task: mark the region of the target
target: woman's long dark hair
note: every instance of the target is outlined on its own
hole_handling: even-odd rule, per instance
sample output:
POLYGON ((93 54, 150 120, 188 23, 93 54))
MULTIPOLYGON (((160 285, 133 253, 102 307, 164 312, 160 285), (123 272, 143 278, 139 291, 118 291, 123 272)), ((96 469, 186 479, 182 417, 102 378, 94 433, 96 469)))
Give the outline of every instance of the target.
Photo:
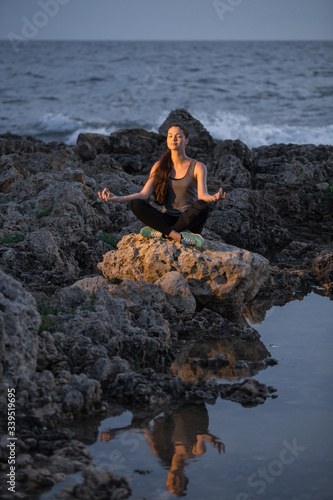
MULTIPOLYGON (((158 166, 154 173, 154 186, 153 193, 155 197, 156 203, 163 206, 166 202, 167 196, 167 192, 172 169, 171 151, 168 148, 160 157, 158 161, 158 166)), ((172 123, 168 126, 168 130, 173 127, 177 127, 181 129, 184 133, 186 138, 188 138, 188 130, 186 126, 182 124, 178 123, 172 123)))

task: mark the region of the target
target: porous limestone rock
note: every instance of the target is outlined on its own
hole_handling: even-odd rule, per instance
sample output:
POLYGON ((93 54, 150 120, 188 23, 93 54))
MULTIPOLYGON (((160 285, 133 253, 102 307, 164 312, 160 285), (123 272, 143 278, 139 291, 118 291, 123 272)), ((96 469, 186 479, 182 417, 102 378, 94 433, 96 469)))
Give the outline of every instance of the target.
POLYGON ((102 262, 97 265, 105 277, 110 280, 127 278, 136 281, 144 280, 154 282, 171 271, 177 271, 185 278, 189 285, 191 292, 199 304, 220 312, 227 317, 234 318, 239 316, 246 302, 254 298, 268 272, 268 261, 260 255, 216 241, 206 241, 206 249, 202 250, 195 247, 190 247, 164 239, 154 239, 148 240, 139 235, 132 234, 124 237, 118 244, 118 250, 106 253, 102 262))
POLYGON ((171 271, 155 281, 155 285, 160 285, 165 293, 166 298, 171 305, 175 308, 178 313, 187 312, 194 312, 196 308, 196 303, 195 299, 190 290, 189 285, 184 277, 179 272, 175 271, 171 271))
POLYGON ((9 383, 14 389, 22 377, 28 379, 35 373, 37 355, 37 332, 41 322, 39 313, 37 312, 35 298, 24 289, 20 283, 0 270, 0 374, 1 382, 0 393, 4 388, 3 384, 9 383))

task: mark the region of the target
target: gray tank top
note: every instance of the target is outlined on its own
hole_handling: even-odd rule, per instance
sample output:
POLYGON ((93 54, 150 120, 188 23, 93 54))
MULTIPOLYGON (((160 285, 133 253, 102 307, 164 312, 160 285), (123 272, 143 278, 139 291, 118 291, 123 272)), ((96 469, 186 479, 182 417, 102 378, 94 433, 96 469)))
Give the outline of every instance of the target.
POLYGON ((170 177, 169 181, 167 197, 164 209, 162 211, 172 215, 178 215, 186 210, 192 203, 198 199, 197 190, 197 182, 194 176, 194 171, 196 163, 196 160, 192 160, 184 177, 177 179, 170 177))

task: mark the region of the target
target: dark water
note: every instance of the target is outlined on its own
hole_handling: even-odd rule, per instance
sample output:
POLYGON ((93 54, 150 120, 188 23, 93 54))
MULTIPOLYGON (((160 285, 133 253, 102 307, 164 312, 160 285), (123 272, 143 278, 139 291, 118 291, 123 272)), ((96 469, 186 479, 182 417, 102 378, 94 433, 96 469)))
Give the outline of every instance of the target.
MULTIPOLYGON (((330 299, 312 292, 302 300, 295 300, 282 307, 275 307, 268 311, 265 321, 254 326, 260 332, 262 341, 279 364, 262 371, 254 377, 259 381, 277 388, 279 396, 253 408, 244 408, 238 404, 220 399, 213 405, 187 405, 167 415, 135 417, 128 411, 112 415, 100 422, 85 423, 78 431, 84 436, 95 462, 100 469, 110 469, 130 479, 134 499, 164 500, 184 496, 191 500, 250 500, 327 500, 332 498, 333 486, 333 429, 333 393, 332 388, 333 366, 332 360, 333 346, 333 308, 330 299)), ((66 484, 81 481, 79 474, 70 478, 43 496, 42 500, 48 500, 66 484)))
POLYGON ((294 143, 333 144, 333 42, 66 42, 29 41, 15 53, 8 41, 0 41, 0 134, 8 131, 22 135, 32 135, 48 141, 60 140, 73 144, 81 131, 108 133, 120 128, 140 127, 156 131, 172 109, 185 107, 194 116, 201 121, 215 138, 228 139, 241 139, 250 147, 277 142, 294 143))

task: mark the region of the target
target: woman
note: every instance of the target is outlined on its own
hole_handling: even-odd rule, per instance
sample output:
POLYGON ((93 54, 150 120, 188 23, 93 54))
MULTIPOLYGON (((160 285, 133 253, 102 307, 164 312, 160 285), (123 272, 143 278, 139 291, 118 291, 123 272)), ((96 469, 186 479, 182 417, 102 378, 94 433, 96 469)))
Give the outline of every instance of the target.
POLYGON ((98 192, 99 198, 111 202, 132 202, 132 210, 139 220, 148 226, 141 229, 140 234, 146 238, 156 238, 169 237, 181 243, 203 247, 204 241, 200 234, 208 217, 209 212, 208 203, 226 198, 222 188, 213 196, 207 192, 207 172, 204 164, 192 159, 186 155, 185 148, 189 141, 187 128, 183 125, 178 123, 174 123, 169 126, 167 137, 167 150, 152 167, 149 177, 142 190, 134 194, 123 196, 116 196, 105 188, 102 193, 98 192), (164 207, 160 212, 146 201, 154 194, 156 203, 164 207))

